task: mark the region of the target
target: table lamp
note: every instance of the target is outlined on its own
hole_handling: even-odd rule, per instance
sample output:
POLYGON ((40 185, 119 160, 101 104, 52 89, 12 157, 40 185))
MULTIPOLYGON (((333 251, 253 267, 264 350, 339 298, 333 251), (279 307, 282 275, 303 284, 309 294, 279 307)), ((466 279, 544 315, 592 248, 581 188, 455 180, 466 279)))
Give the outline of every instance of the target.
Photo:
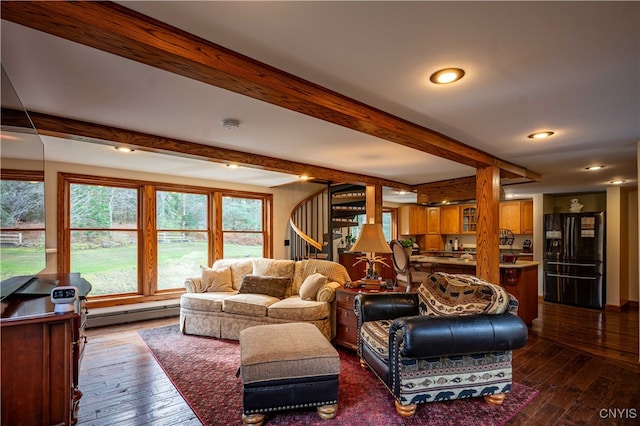
POLYGON ((374 268, 376 263, 380 263, 388 267, 388 265, 384 262, 384 258, 380 256, 376 256, 376 253, 393 253, 385 238, 381 224, 363 224, 358 238, 350 250, 353 252, 363 252, 368 253, 364 256, 358 257, 354 265, 366 261, 368 265, 365 280, 373 280, 378 278, 378 275, 374 268))

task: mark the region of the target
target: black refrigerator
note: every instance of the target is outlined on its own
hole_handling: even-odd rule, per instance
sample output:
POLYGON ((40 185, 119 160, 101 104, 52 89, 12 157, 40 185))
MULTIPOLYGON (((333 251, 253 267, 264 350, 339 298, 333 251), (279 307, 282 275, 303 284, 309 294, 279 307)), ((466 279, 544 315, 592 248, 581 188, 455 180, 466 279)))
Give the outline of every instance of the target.
POLYGON ((547 301, 585 307, 603 309, 605 301, 605 212, 590 212, 588 213, 570 213, 548 214, 544 215, 544 236, 545 244, 543 264, 544 274, 544 300, 547 301))

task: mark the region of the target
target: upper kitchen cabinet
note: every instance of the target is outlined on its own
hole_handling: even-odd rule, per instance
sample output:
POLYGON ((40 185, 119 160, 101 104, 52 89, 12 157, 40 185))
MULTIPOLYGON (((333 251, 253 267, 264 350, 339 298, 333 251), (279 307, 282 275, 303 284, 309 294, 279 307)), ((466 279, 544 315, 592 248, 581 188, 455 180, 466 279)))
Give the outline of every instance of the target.
POLYGON ((502 229, 509 229, 515 234, 533 234, 533 201, 529 200, 523 200, 521 201, 508 201, 500 203, 500 223, 499 227, 502 229))
POLYGON ((521 234, 533 234, 533 200, 524 200, 520 202, 521 204, 521 234))
POLYGON ((399 230, 401 235, 422 235, 426 234, 426 220, 427 216, 424 207, 411 205, 409 206, 401 206, 399 209, 399 230))
POLYGON ((440 225, 440 219, 441 221, 440 212, 440 207, 428 207, 426 210, 426 235, 437 235, 441 234, 440 225))
POLYGON ((454 205, 452 206, 444 206, 440 207, 440 233, 445 235, 450 234, 460 234, 460 210, 458 205, 454 205))
POLYGON ((477 229, 477 210, 476 205, 460 205, 461 219, 461 233, 466 234, 475 234, 477 229))

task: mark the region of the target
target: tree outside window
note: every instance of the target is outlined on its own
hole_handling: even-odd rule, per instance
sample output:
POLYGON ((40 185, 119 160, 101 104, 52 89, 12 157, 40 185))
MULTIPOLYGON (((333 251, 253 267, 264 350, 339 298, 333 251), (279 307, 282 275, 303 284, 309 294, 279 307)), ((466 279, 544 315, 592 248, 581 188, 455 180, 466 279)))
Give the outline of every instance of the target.
POLYGON ((263 200, 256 198, 246 198, 227 196, 222 196, 222 225, 224 258, 260 257, 264 256, 263 200))
POLYGON ((138 293, 138 189, 99 185, 70 184, 70 248, 71 272, 80 272, 92 285, 91 295, 138 293))
MULTIPOLYGON (((42 270, 46 267, 45 250, 44 186, 41 176, 34 176, 34 180, 25 180, 5 178, 8 173, 3 172, 3 177, 0 183, 0 281, 15 275, 31 275, 36 271, 42 270)), ((22 176, 27 173, 21 171, 22 176)))
POLYGON ((182 287, 185 277, 198 275, 200 272, 199 265, 207 265, 208 253, 208 222, 207 195, 181 192, 165 191, 156 191, 156 212, 158 259, 158 290, 166 290, 182 287))

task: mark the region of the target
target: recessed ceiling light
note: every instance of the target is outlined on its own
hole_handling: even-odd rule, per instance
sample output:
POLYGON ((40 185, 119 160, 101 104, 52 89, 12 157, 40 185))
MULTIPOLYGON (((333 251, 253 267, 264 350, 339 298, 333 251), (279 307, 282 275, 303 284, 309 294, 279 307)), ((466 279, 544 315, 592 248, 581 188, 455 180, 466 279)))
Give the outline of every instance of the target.
POLYGON ((301 175, 297 177, 299 178, 298 179, 306 181, 306 180, 310 180, 312 178, 306 175, 301 175))
POLYGON ((554 135, 554 132, 550 131, 542 131, 540 132, 536 132, 532 134, 528 135, 528 138, 535 139, 543 139, 551 136, 554 135))
POLYGON ((135 150, 131 148, 126 146, 117 146, 114 148, 120 152, 127 153, 132 152, 135 150))
POLYGON ((591 166, 584 168, 587 170, 592 171, 599 170, 605 167, 606 166, 601 165, 597 165, 595 166, 591 166))
POLYGON ((461 69, 457 68, 448 68, 437 71, 430 76, 430 81, 435 84, 447 84, 452 83, 461 79, 465 75, 465 71, 461 69))
POLYGON ((608 182, 611 184, 619 185, 620 184, 626 183, 626 180, 621 180, 621 179, 619 180, 615 180, 608 182))
POLYGON ((240 167, 238 164, 229 163, 225 165, 229 168, 236 169, 240 167))

